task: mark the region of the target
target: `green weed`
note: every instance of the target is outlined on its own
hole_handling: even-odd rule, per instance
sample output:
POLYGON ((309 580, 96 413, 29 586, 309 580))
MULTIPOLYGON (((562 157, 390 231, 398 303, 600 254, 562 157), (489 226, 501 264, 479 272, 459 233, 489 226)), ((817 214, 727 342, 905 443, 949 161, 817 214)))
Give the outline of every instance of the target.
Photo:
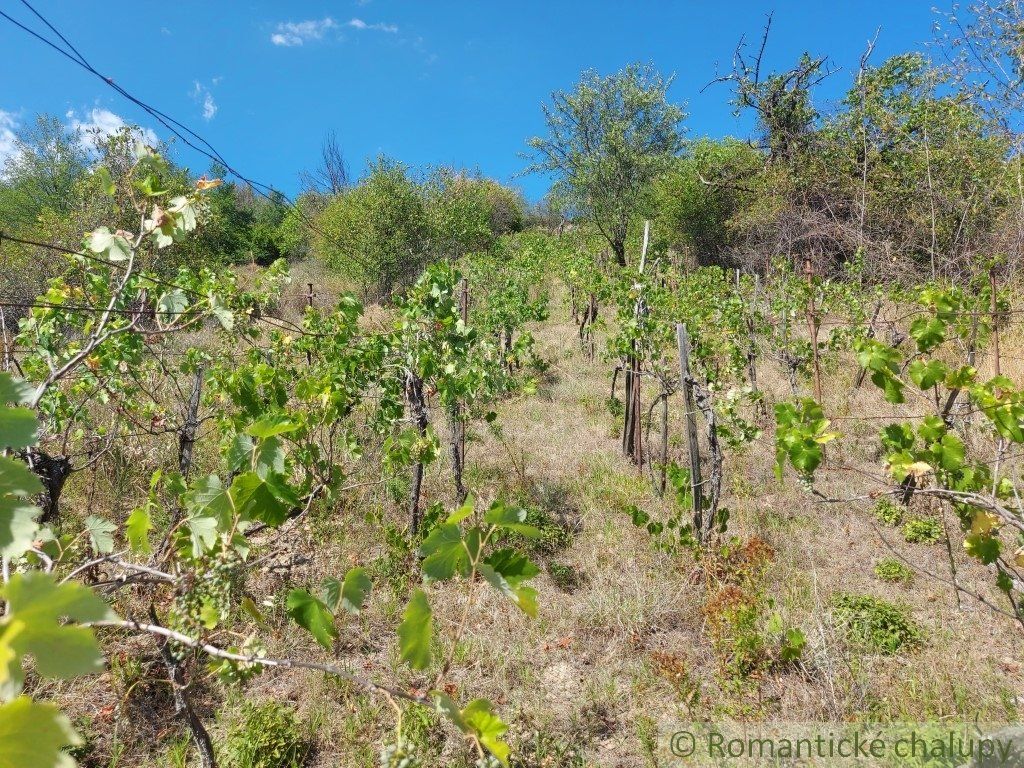
POLYGON ((835 623, 853 644, 884 655, 893 655, 920 645, 923 640, 922 631, 909 615, 907 608, 869 595, 856 595, 839 592, 834 595, 831 602, 835 623))
POLYGON ((886 582, 904 584, 909 584, 913 578, 913 571, 902 562, 892 558, 886 558, 878 562, 874 567, 874 572, 877 578, 886 582))
POLYGON ((239 716, 231 725, 223 746, 223 764, 228 768, 300 768, 309 752, 308 729, 298 718, 290 706, 274 702, 256 703, 245 703, 239 716))

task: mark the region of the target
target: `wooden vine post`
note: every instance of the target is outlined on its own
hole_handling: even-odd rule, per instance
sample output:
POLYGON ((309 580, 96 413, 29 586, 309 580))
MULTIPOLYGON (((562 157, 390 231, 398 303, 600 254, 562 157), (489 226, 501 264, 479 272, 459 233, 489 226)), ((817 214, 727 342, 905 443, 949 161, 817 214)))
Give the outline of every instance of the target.
POLYGON ((184 479, 188 480, 192 469, 194 448, 200 423, 199 414, 204 376, 204 367, 200 364, 195 373, 194 382, 187 405, 185 416, 179 432, 179 471, 184 479))
POLYGON ((689 361, 690 349, 689 338, 685 324, 677 323, 676 330, 680 367, 681 387, 684 399, 686 436, 689 456, 691 489, 693 508, 693 529, 698 538, 702 539, 704 530, 701 469, 696 416, 696 405, 689 361))
MULTIPOLYGON (((634 338, 630 343, 631 351, 625 362, 625 406, 623 436, 623 451, 625 456, 631 459, 642 471, 643 463, 641 402, 641 365, 638 340, 634 338)), ((639 265, 639 272, 641 280, 645 269, 650 231, 650 222, 645 220, 643 243, 639 265)), ((634 313, 638 320, 646 312, 642 292, 638 292, 634 313)))
MULTIPOLYGON (((453 476, 457 499, 460 504, 464 502, 468 494, 463 483, 466 449, 466 427, 460 403, 456 402, 452 406, 450 411, 451 427, 451 452, 453 476)), ((463 277, 460 283, 459 306, 460 317, 464 325, 468 325, 469 291, 467 278, 463 277)))
POLYGON ((586 316, 588 325, 588 337, 586 350, 590 360, 594 361, 596 350, 596 345, 593 327, 598 317, 598 307, 596 293, 590 292, 588 298, 588 303, 586 312, 586 316))
MULTIPOLYGON (((406 397, 409 404, 413 421, 420 440, 425 439, 429 422, 423 381, 413 370, 407 370, 406 375, 406 397)), ((416 461, 412 468, 411 476, 409 506, 408 510, 411 533, 416 534, 419 530, 421 515, 419 504, 424 473, 424 464, 421 459, 416 461)))

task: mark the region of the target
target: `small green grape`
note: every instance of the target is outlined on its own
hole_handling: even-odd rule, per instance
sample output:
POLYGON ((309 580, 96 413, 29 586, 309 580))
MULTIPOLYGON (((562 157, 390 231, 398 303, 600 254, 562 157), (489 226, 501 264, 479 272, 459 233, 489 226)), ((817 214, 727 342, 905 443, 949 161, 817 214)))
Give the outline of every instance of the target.
POLYGON ((387 744, 381 750, 379 757, 379 764, 381 768, 421 768, 421 763, 414 753, 408 750, 405 745, 391 744, 387 744))

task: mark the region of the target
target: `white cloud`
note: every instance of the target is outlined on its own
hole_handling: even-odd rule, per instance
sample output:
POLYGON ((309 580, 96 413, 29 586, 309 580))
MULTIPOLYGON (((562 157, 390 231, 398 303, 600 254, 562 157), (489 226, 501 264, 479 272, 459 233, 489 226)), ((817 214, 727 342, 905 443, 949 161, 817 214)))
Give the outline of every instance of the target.
MULTIPOLYGON (((194 81, 194 86, 190 96, 195 100, 202 103, 202 115, 204 120, 209 121, 217 114, 218 107, 210 90, 199 81, 194 81)), ((219 82, 220 78, 218 77, 211 81, 215 85, 219 82)))
POLYGON ((332 18, 326 17, 320 20, 310 20, 298 22, 282 22, 277 24, 275 32, 271 36, 271 42, 275 45, 289 47, 302 45, 307 41, 321 39, 328 30, 336 28, 337 24, 332 18))
POLYGON ((357 18, 352 18, 346 25, 359 30, 370 30, 379 31, 387 33, 397 33, 399 30, 397 25, 382 23, 369 24, 361 19, 357 18))
MULTIPOLYGON (((81 131, 81 144, 92 149, 94 136, 99 140, 103 140, 117 133, 128 125, 123 118, 109 110, 99 107, 94 107, 80 118, 74 110, 69 110, 66 114, 69 128, 73 131, 81 131)), ((136 127, 132 130, 141 140, 150 145, 156 145, 159 141, 153 129, 136 127)))
POLYGON ((16 147, 16 138, 15 129, 19 123, 14 114, 0 109, 0 175, 3 171, 3 167, 8 159, 14 154, 16 147))

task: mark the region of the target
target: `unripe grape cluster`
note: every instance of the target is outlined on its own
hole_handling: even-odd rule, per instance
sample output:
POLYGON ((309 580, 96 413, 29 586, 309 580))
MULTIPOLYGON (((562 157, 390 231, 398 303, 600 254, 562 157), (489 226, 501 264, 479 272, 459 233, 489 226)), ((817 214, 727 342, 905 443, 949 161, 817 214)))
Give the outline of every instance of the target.
MULTIPOLYGON (((233 594, 239 586, 238 582, 243 574, 241 558, 233 547, 221 547, 215 552, 197 561, 193 574, 183 584, 175 598, 169 613, 168 620, 172 628, 194 637, 200 634, 212 624, 217 624, 226 620, 230 614, 233 594)), ((175 644, 174 651, 176 657, 182 659, 187 655, 189 648, 175 644)))
MULTIPOLYGON (((226 659, 214 659, 210 665, 211 670, 216 673, 220 680, 227 685, 239 685, 244 684, 263 671, 264 666, 256 662, 237 661, 226 659)), ((248 638, 240 647, 227 647, 228 652, 259 658, 266 657, 266 648, 259 639, 253 636, 248 638)))
POLYGON ((379 766, 382 768, 421 768, 421 763, 412 750, 405 745, 393 744, 387 744, 381 750, 379 756, 379 766))

